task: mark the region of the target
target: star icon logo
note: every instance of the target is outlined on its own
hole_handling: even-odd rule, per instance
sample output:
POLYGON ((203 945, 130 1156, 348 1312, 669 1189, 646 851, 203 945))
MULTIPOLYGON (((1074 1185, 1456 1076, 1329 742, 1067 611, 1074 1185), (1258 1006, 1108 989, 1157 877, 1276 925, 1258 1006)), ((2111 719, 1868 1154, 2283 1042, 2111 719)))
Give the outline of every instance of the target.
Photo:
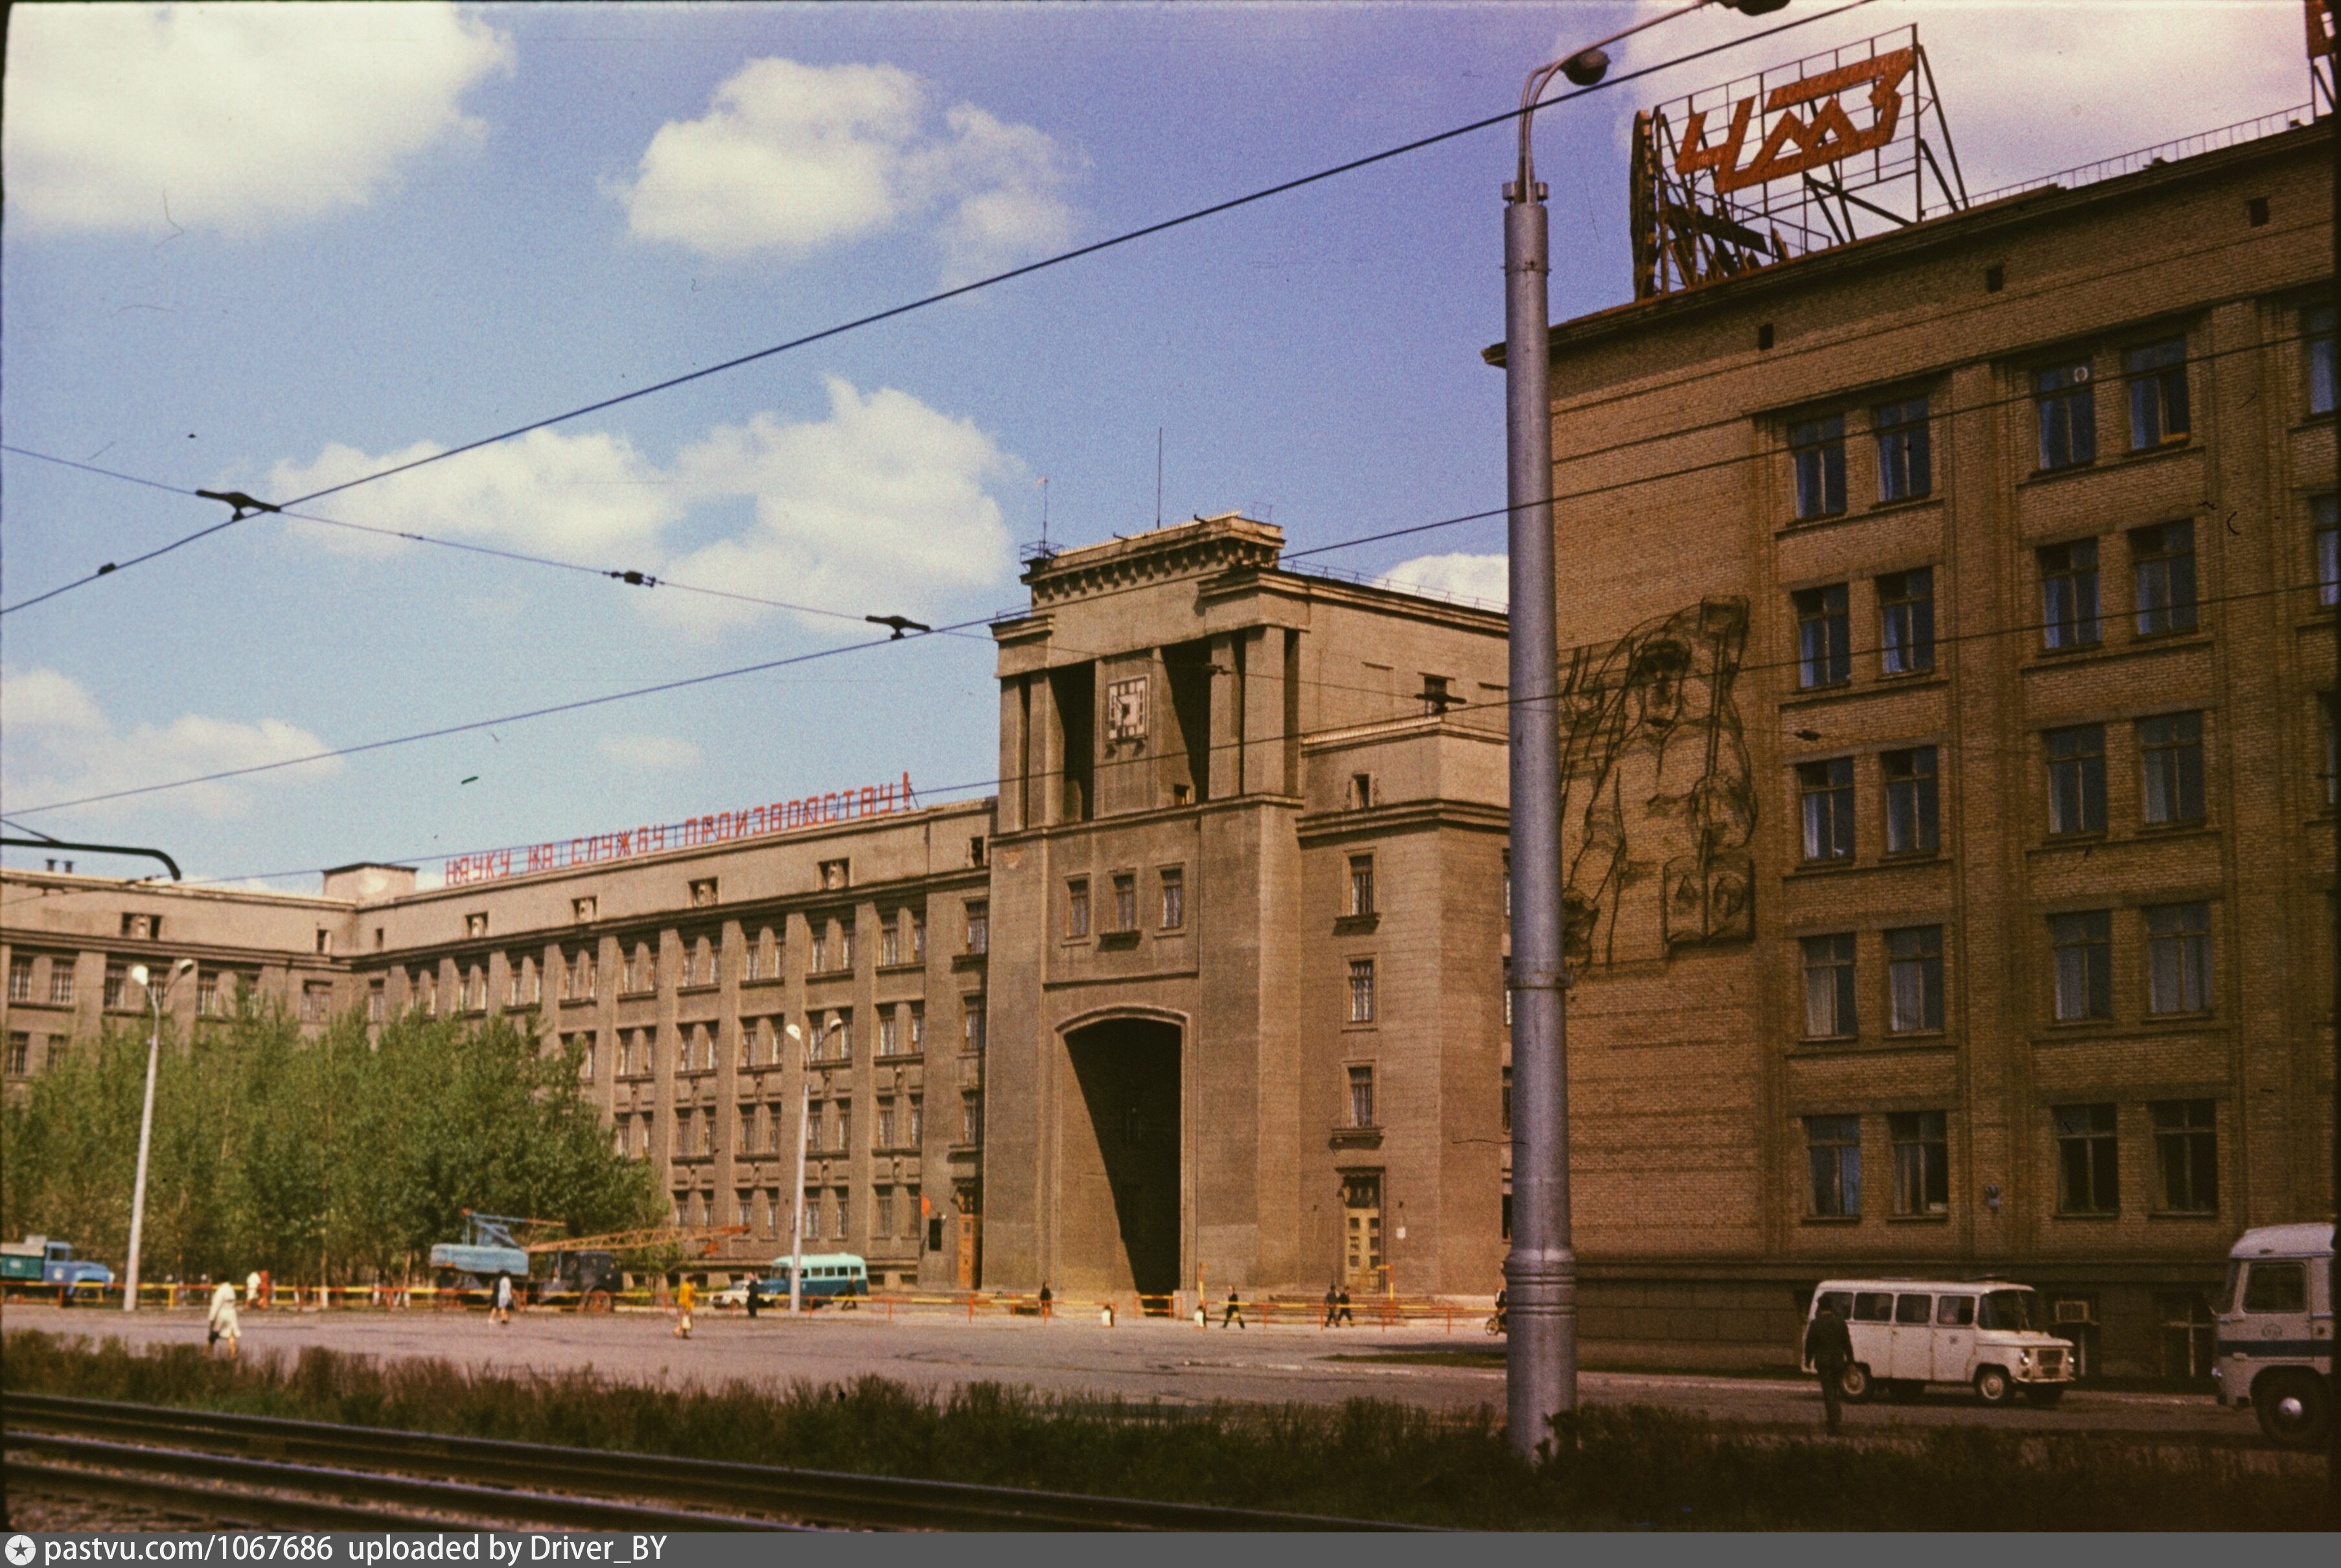
POLYGON ((28 1535, 18 1533, 11 1536, 6 1543, 5 1553, 7 1562, 15 1568, 25 1568, 33 1562, 36 1550, 35 1543, 28 1535))

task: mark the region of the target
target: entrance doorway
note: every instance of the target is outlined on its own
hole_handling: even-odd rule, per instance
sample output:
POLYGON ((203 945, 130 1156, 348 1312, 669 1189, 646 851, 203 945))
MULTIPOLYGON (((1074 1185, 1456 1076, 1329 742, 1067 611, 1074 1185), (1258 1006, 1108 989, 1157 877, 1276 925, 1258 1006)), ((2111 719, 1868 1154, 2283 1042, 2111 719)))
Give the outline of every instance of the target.
POLYGON ((1344 1233, 1342 1274, 1344 1286, 1360 1290, 1380 1289, 1384 1282, 1381 1179, 1378 1173, 1348 1174, 1343 1177, 1344 1233))
POLYGON ((1108 1020, 1069 1034, 1067 1044, 1103 1174, 1102 1193, 1084 1193, 1075 1170, 1087 1161, 1070 1162, 1060 1244, 1069 1280, 1078 1273, 1126 1279, 1140 1295, 1168 1295, 1180 1288, 1180 1030, 1175 1024, 1150 1019, 1108 1020), (1102 1197, 1111 1193, 1111 1224, 1081 1223, 1091 1214, 1104 1222, 1102 1197), (1099 1249, 1120 1256, 1083 1256, 1099 1249))

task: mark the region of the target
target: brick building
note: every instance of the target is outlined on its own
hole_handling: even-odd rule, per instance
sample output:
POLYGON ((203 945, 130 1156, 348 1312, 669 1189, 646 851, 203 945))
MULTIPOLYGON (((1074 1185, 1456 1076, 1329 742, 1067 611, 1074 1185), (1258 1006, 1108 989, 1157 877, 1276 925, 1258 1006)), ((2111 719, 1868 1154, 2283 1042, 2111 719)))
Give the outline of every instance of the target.
POLYGON ((2220 1257, 2243 1227, 2328 1214, 2332 1030, 2334 460, 2329 121, 2073 189, 2047 188, 1554 326, 1550 336, 1563 669, 1574 1183, 1586 1335, 1628 1359, 1748 1362, 1788 1342, 1811 1282, 1825 1272, 2011 1275, 2036 1283, 2104 1370, 2199 1375, 2220 1257))

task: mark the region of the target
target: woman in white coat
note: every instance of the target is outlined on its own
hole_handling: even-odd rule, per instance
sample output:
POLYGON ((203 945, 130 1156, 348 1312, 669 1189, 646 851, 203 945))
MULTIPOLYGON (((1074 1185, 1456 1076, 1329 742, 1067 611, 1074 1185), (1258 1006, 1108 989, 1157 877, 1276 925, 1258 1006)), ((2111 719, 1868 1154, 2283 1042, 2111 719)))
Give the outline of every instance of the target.
POLYGON ((222 1281, 213 1293, 207 1324, 209 1346, 215 1348, 224 1338, 227 1343, 227 1357, 232 1361, 236 1360, 240 1338, 240 1325, 234 1284, 229 1281, 222 1281))

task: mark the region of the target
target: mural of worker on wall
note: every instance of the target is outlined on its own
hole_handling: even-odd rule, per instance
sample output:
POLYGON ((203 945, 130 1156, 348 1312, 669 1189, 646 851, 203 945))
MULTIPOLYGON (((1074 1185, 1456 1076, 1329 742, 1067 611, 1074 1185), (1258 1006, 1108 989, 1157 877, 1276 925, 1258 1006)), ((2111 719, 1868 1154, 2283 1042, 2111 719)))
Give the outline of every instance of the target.
POLYGON ((1757 802, 1734 689, 1744 654, 1748 612, 1743 597, 1715 597, 1642 624, 1614 643, 1577 648, 1567 657, 1560 696, 1565 943, 1572 964, 1605 964, 1664 958, 1686 945, 1748 939, 1752 934, 1753 872, 1748 847, 1757 822, 1757 802))

